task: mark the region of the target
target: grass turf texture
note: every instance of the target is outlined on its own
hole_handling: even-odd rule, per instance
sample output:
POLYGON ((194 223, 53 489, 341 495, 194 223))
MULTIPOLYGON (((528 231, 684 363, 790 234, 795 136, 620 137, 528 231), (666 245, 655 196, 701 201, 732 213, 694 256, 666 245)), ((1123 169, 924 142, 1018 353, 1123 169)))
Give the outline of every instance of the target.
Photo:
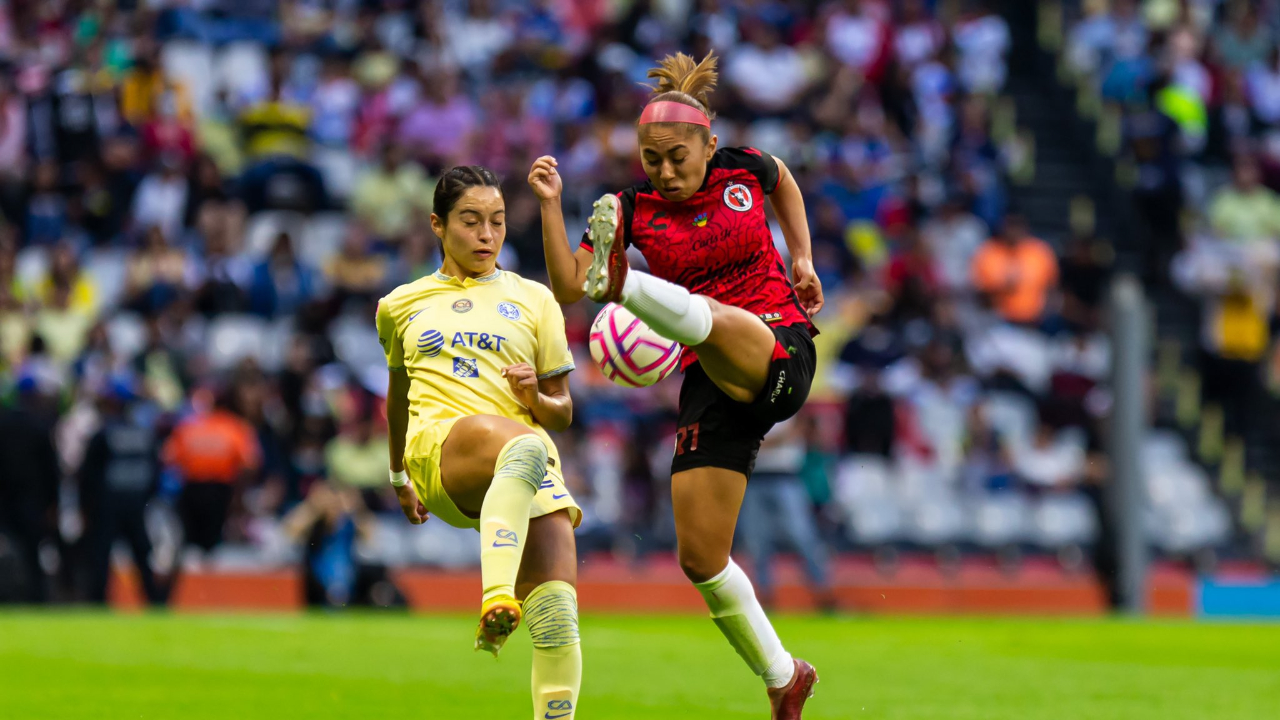
MULTIPOLYGON (((0 718, 240 718, 530 718, 528 636, 519 631, 498 661, 470 650, 475 621, 460 617, 357 614, 278 616, 125 615, 0 612, 0 718)), ((792 650, 816 664, 823 678, 806 718, 1029 720, 1167 720, 1216 718, 1274 720, 1280 707, 1280 627, 1162 622, 972 619, 836 619, 781 617, 776 625, 792 650)), ((702 618, 587 616, 583 623, 585 678, 579 718, 593 720, 769 717, 763 690, 708 620, 702 618)))

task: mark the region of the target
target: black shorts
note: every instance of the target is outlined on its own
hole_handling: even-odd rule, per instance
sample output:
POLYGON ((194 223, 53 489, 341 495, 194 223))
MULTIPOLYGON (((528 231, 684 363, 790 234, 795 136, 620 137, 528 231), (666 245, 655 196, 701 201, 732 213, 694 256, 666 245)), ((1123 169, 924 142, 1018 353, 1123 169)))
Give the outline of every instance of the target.
POLYGON ((752 403, 739 403, 730 398, 712 382, 698 362, 686 370, 680 394, 676 451, 672 466, 672 473, 703 467, 717 467, 751 475, 762 439, 774 425, 795 415, 805 403, 810 390, 816 365, 816 353, 812 338, 804 325, 771 327, 777 342, 764 389, 752 403))
POLYGON ((185 544, 196 546, 207 552, 221 544, 225 525, 233 496, 233 488, 230 484, 218 482, 189 482, 183 487, 178 500, 178 513, 184 528, 185 544))

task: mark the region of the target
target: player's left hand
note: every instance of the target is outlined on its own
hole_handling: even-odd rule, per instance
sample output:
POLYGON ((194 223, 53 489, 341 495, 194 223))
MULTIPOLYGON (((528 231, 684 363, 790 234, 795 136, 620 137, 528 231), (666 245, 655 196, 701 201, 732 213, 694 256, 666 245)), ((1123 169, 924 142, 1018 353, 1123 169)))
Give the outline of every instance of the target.
POLYGON ((802 305, 810 317, 816 316, 824 305, 824 298, 821 283, 815 272, 811 259, 803 258, 793 261, 792 274, 794 288, 802 305))
POLYGON ((536 403, 540 392, 536 372, 533 367, 526 363, 520 363, 503 368, 502 376, 506 378, 514 395, 526 407, 532 409, 536 403))

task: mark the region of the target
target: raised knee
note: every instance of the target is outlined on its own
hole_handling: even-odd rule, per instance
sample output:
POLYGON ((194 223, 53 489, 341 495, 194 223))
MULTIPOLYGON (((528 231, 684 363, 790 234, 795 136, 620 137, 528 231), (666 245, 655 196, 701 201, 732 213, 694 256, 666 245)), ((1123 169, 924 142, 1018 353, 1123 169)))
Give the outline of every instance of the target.
POLYGON ((728 558, 714 557, 707 554, 683 549, 679 550, 679 562, 682 570, 688 579, 695 584, 706 582, 717 576, 727 566, 728 558))

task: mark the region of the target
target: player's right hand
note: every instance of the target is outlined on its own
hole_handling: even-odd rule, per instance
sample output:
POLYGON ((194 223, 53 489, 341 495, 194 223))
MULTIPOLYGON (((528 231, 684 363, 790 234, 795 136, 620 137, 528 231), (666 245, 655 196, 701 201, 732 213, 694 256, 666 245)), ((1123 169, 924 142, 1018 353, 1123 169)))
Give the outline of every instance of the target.
POLYGON ((537 159, 532 166, 528 177, 528 181, 536 196, 542 201, 554 200, 560 197, 563 189, 563 182, 556 169, 558 164, 555 158, 551 156, 542 156, 537 159))
POLYGON ((400 487, 394 487, 402 511, 411 524, 418 525, 425 523, 429 517, 428 510, 418 497, 411 483, 400 487))

